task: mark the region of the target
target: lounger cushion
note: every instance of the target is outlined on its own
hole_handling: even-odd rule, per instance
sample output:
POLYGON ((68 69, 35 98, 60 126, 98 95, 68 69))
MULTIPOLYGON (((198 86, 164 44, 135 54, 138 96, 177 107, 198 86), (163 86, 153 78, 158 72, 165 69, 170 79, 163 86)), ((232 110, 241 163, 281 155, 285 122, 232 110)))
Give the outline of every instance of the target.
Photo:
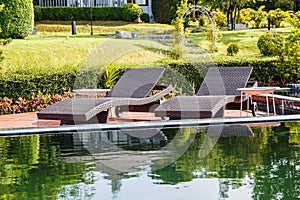
POLYGON ((196 118, 209 118, 215 116, 218 112, 222 112, 222 110, 227 101, 225 96, 202 96, 204 97, 196 96, 177 96, 179 97, 174 97, 166 101, 159 106, 155 111, 155 116, 160 117, 168 117, 172 119, 196 118))
POLYGON ((79 122, 84 122, 90 120, 93 116, 97 115, 95 113, 91 113, 96 106, 103 105, 105 111, 105 107, 109 108, 111 101, 111 99, 107 98, 74 98, 56 103, 45 109, 44 109, 37 113, 39 119, 60 120, 72 121, 79 122))

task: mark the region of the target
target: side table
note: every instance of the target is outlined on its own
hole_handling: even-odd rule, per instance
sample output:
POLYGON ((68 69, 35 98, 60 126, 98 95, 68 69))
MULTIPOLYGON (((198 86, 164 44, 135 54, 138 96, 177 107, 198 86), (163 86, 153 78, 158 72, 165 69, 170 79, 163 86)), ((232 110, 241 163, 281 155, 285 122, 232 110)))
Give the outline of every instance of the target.
MULTIPOLYGON (((274 115, 276 115, 275 101, 274 96, 274 91, 279 88, 277 87, 251 87, 249 88, 240 88, 236 89, 239 90, 241 94, 241 98, 242 100, 242 96, 245 95, 247 96, 247 108, 249 111, 249 95, 252 99, 252 95, 260 95, 264 94, 266 95, 267 111, 267 115, 269 115, 269 105, 268 94, 272 94, 273 106, 274 115)), ((240 116, 242 116, 242 102, 241 100, 240 107, 240 116)))

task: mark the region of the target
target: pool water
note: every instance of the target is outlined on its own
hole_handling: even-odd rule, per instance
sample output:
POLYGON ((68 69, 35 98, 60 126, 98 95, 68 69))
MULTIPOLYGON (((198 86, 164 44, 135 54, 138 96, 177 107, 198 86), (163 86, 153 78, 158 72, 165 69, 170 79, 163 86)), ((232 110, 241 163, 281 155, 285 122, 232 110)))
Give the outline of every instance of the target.
POLYGON ((207 200, 222 199, 300 199, 300 122, 290 122, 268 126, 253 126, 249 127, 253 134, 231 134, 230 130, 226 135, 214 134, 217 129, 209 127, 192 127, 177 129, 165 129, 160 131, 151 139, 129 137, 128 131, 113 131, 103 132, 37 135, 17 137, 0 137, 0 199, 122 199, 164 199, 190 199, 203 199, 207 200))

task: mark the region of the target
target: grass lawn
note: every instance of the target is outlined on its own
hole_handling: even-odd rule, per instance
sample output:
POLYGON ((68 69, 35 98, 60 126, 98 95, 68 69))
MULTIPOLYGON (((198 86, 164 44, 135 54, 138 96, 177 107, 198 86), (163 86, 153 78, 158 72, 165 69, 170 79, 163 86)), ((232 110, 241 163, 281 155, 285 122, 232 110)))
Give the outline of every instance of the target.
POLYGON ((133 66, 142 65, 156 61, 166 57, 159 51, 155 52, 144 49, 167 49, 167 47, 155 41, 134 39, 132 40, 126 40, 95 36, 70 36, 68 37, 58 34, 54 36, 43 36, 45 35, 30 36, 24 40, 14 40, 3 48, 3 55, 5 58, 0 66, 2 72, 11 72, 42 73, 54 71, 59 71, 70 70, 70 68, 78 68, 83 66, 87 67, 103 65, 113 62, 122 65, 128 64, 133 66))
MULTIPOLYGON (((70 25, 41 24, 37 25, 47 27, 48 32, 40 31, 38 35, 32 35, 23 40, 14 40, 3 48, 5 60, 0 64, 0 72, 12 72, 43 73, 51 71, 57 71, 70 70, 70 68, 78 68, 84 66, 93 66, 106 65, 112 62, 120 65, 133 66, 138 66, 156 63, 163 63, 163 60, 170 59, 164 52, 171 47, 155 40, 145 40, 137 39, 123 40, 100 36, 98 33, 102 33, 100 30, 104 30, 108 32, 112 33, 116 30, 125 30, 136 31, 140 34, 155 34, 168 32, 172 30, 172 26, 168 25, 154 24, 132 24, 104 25, 95 23, 94 30, 100 31, 95 31, 92 37, 89 31, 85 32, 80 32, 75 36, 70 35, 70 25), (53 32, 49 31, 53 25, 61 29, 53 32)), ((246 31, 222 31, 222 37, 218 44, 219 52, 209 54, 213 60, 248 59, 258 58, 261 59, 268 59, 270 58, 261 56, 256 45, 259 36, 267 30, 248 30, 246 31), (227 45, 231 42, 237 42, 240 50, 236 56, 227 56, 226 51, 227 45)), ((193 33, 189 35, 191 40, 205 49, 209 44, 205 37, 205 33, 193 33)), ((190 60, 195 61, 204 59, 200 53, 186 56, 190 60)), ((285 34, 291 31, 288 29, 276 29, 276 31, 285 34)), ((79 25, 78 29, 82 26, 89 27, 86 25, 79 25)))
MULTIPOLYGON (((266 30, 268 29, 248 29, 250 30, 232 31, 222 31, 220 32, 222 36, 220 40, 217 45, 218 47, 218 52, 214 53, 214 57, 219 57, 215 59, 235 59, 230 56, 227 56, 227 51, 226 51, 228 44, 232 42, 236 42, 238 45, 239 49, 239 53, 235 56, 233 57, 245 58, 258 57, 258 58, 267 59, 261 55, 257 46, 258 37, 268 31, 266 30)), ((209 43, 205 38, 205 34, 207 33, 191 33, 190 36, 191 40, 207 49, 209 44, 209 43)), ((284 36, 291 32, 292 31, 288 28, 284 28, 280 29, 274 29, 271 31, 276 32, 283 34, 284 36)))

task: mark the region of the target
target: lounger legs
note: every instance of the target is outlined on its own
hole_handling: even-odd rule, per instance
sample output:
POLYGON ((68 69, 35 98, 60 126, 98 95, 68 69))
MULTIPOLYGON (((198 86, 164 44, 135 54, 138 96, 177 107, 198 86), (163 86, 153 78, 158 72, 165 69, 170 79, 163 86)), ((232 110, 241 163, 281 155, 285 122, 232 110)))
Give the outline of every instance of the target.
POLYGON ((61 120, 60 125, 67 125, 84 124, 89 124, 102 123, 106 123, 108 118, 108 111, 102 111, 102 112, 98 114, 94 117, 87 121, 82 121, 76 120, 76 116, 74 120, 61 120))

